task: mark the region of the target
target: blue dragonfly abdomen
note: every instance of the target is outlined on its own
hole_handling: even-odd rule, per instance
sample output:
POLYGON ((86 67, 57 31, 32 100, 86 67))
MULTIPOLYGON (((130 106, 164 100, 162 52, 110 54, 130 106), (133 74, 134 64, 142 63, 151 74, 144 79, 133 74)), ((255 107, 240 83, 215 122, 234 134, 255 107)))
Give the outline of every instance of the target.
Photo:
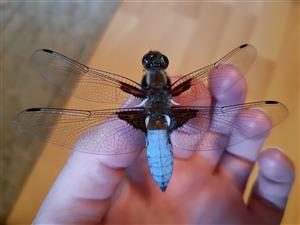
POLYGON ((170 141, 170 137, 166 129, 157 129, 153 130, 147 130, 146 147, 147 155, 149 167, 153 180, 155 181, 162 191, 165 191, 172 175, 173 169, 173 155, 172 146, 170 141))

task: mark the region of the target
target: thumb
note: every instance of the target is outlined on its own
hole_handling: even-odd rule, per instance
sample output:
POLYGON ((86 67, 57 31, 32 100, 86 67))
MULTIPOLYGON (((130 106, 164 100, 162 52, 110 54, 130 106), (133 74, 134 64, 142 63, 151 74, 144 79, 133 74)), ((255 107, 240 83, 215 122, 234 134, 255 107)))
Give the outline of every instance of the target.
POLYGON ((35 220, 34 224, 38 223, 45 224, 64 223, 69 224, 82 224, 99 223, 104 216, 110 204, 110 200, 123 176, 127 167, 139 156, 144 144, 144 134, 138 130, 132 129, 125 121, 118 120, 96 127, 79 140, 74 151, 45 199, 35 220), (106 149, 119 149, 123 147, 122 152, 130 152, 127 154, 118 154, 114 151, 117 154, 108 155, 87 154, 81 152, 105 152, 106 149))

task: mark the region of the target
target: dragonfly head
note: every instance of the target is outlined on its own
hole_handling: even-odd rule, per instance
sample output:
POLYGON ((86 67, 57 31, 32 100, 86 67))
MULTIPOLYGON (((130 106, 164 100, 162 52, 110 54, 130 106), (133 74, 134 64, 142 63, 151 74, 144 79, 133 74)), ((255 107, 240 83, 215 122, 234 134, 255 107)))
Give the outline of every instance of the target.
POLYGON ((165 69, 168 67, 169 61, 167 57, 161 53, 157 51, 150 51, 146 54, 145 54, 142 60, 142 63, 145 69, 148 70, 152 68, 156 68, 165 69))

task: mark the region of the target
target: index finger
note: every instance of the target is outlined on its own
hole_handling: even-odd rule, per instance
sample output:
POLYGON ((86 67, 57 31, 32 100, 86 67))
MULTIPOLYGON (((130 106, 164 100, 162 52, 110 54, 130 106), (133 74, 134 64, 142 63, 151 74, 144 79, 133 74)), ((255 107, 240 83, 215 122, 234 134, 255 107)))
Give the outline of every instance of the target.
MULTIPOLYGON (((211 71, 208 77, 208 87, 201 83, 197 83, 193 86, 181 96, 175 98, 175 101, 180 103, 187 106, 186 102, 187 100, 189 106, 205 106, 210 107, 231 105, 243 102, 246 94, 246 83, 242 73, 235 67, 233 65, 225 64, 226 65, 221 65, 217 68, 211 71)), ((180 146, 183 146, 191 151, 199 150, 200 154, 210 158, 214 161, 218 158, 221 151, 200 151, 208 148, 205 144, 212 145, 214 140, 218 140, 217 133, 219 133, 222 128, 219 124, 214 123, 214 116, 213 113, 202 117, 198 116, 199 117, 188 121, 189 127, 200 127, 200 130, 196 130, 195 134, 184 129, 172 132, 172 141, 174 145, 174 153, 179 152, 183 154, 189 151, 180 151, 180 146), (217 128, 216 133, 213 133, 214 129, 206 130, 204 123, 211 123, 211 128, 217 128), (199 147, 199 142, 203 145, 199 147)), ((223 123, 228 129, 228 124, 223 123)), ((214 148, 211 145, 209 149, 214 148)), ((227 118, 225 122, 229 122, 227 118)), ((186 153, 186 155, 190 155, 191 154, 186 153)))

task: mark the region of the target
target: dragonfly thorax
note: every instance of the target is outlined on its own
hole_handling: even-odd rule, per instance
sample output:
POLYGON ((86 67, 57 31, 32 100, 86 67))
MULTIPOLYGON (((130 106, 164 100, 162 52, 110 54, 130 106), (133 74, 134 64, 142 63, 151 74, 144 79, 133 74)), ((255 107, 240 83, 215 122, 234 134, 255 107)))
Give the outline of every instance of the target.
POLYGON ((153 69, 147 70, 147 71, 142 81, 142 85, 147 89, 163 89, 161 88, 169 89, 170 85, 170 80, 166 72, 165 71, 160 69, 155 68, 153 69))
POLYGON ((142 81, 142 85, 146 90, 146 95, 147 99, 145 102, 144 107, 147 109, 148 113, 153 113, 157 112, 162 113, 167 113, 170 107, 171 94, 170 91, 171 87, 171 83, 169 78, 164 70, 153 69, 149 70, 148 70, 144 77, 142 81))
POLYGON ((145 122, 147 130, 168 130, 169 127, 171 122, 170 121, 170 117, 168 115, 159 113, 157 113, 147 116, 145 122))

